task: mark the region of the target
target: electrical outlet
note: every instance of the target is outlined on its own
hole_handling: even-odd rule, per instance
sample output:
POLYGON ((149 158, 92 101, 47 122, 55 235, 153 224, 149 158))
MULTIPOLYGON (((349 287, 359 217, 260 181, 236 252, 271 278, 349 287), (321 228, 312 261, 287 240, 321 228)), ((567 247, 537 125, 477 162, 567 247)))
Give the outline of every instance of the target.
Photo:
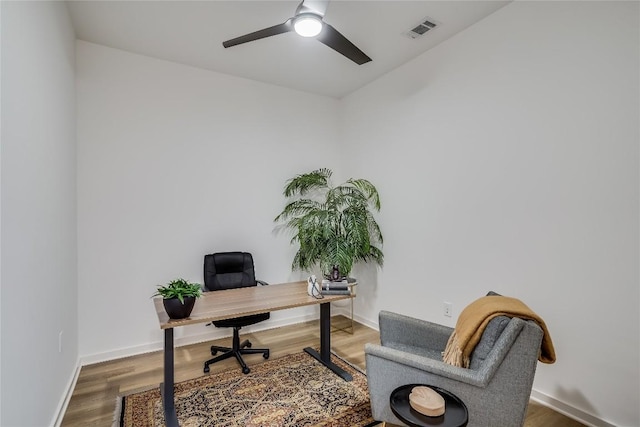
POLYGON ((59 353, 62 353, 63 345, 63 331, 60 331, 59 334, 59 349, 58 347, 59 353))
POLYGON ((443 314, 447 317, 452 317, 452 303, 448 302, 444 302, 443 304, 444 310, 443 314))

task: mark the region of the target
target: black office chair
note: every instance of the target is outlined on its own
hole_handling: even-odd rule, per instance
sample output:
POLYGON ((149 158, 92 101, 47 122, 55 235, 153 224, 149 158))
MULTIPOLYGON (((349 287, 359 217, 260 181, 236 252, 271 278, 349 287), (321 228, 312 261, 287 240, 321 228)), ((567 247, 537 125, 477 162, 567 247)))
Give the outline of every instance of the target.
MULTIPOLYGON (((205 291, 213 291, 261 285, 269 285, 265 282, 255 279, 254 265, 252 255, 244 252, 227 252, 205 255, 204 260, 204 277, 205 291)), ((233 327, 233 343, 231 348, 216 346, 211 346, 211 354, 215 356, 219 351, 224 353, 209 360, 204 363, 204 374, 210 371, 209 365, 228 358, 234 356, 242 368, 243 374, 248 374, 250 370, 242 358, 242 354, 251 354, 262 353, 265 359, 269 359, 269 349, 251 349, 252 344, 247 339, 240 344, 239 331, 241 327, 255 324, 270 318, 270 313, 263 313, 259 314, 211 322, 215 327, 233 327)))

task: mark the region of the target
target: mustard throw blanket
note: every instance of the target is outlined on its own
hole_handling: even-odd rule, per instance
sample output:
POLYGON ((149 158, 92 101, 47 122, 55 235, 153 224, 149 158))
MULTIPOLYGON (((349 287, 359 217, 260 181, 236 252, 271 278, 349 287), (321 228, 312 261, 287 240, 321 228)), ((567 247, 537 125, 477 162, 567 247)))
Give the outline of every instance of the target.
POLYGON ((542 329, 544 334, 541 346, 541 351, 538 360, 544 363, 554 363, 556 359, 555 352, 552 341, 544 321, 526 305, 518 299, 502 296, 485 296, 471 303, 463 310, 458 319, 454 331, 449 339, 443 355, 444 362, 456 366, 468 368, 473 350, 480 340, 485 328, 492 318, 502 315, 513 317, 518 317, 535 321, 542 329))

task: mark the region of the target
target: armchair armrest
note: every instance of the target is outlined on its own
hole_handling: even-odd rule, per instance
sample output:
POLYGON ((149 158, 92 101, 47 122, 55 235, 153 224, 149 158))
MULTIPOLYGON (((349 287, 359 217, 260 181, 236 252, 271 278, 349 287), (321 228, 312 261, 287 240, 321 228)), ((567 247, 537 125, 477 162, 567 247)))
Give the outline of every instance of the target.
MULTIPOLYGON (((474 386, 481 387, 486 387, 490 381, 490 377, 486 372, 467 369, 450 365, 445 363, 441 360, 434 359, 375 344, 365 343, 365 353, 368 358, 375 357, 384 360, 388 363, 401 365, 411 367, 432 375, 447 378, 474 386)), ((391 369, 397 371, 398 367, 391 369)))
POLYGON ((394 342, 404 346, 408 346, 441 351, 445 349, 447 342, 454 328, 452 328, 423 320, 387 311, 380 311, 379 316, 380 339, 383 346, 389 346, 394 347, 394 342))

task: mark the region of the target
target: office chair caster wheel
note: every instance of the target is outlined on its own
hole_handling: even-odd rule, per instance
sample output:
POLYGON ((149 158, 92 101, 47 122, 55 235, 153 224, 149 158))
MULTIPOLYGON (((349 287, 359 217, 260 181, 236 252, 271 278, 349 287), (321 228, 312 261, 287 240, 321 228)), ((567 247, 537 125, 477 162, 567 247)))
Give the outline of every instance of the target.
POLYGON ((214 356, 217 354, 217 350, 211 350, 211 355, 214 356))
POLYGON ((203 373, 209 373, 210 371, 210 370, 209 366, 205 366, 203 371, 205 372, 203 373))
POLYGON ((264 359, 268 359, 270 355, 269 351, 268 351, 264 353, 263 352, 263 357, 264 359))
POLYGON ((247 342, 246 346, 247 348, 251 348, 252 347, 252 343, 251 342, 247 342))
POLYGON ((250 373, 250 369, 247 367, 246 367, 242 369, 243 374, 245 374, 245 375, 250 373))

